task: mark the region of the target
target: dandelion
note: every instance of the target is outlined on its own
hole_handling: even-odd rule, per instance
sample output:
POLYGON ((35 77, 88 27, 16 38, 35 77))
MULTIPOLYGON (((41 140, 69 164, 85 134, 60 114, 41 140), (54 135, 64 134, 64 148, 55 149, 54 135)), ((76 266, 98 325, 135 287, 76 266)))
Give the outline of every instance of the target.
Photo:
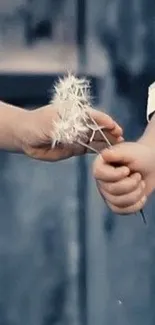
POLYGON ((90 87, 89 81, 85 79, 79 79, 72 75, 68 75, 68 77, 59 80, 59 82, 55 85, 54 89, 55 89, 54 97, 51 103, 57 108, 58 114, 58 120, 53 123, 53 130, 51 135, 52 139, 52 147, 59 143, 66 144, 71 144, 76 142, 96 152, 97 151, 85 142, 91 142, 93 141, 96 131, 100 132, 109 147, 111 144, 105 135, 103 131, 104 125, 103 127, 99 127, 95 120, 90 116, 90 109, 92 108, 91 104, 90 87), (89 136, 91 131, 92 133, 91 137, 89 136))

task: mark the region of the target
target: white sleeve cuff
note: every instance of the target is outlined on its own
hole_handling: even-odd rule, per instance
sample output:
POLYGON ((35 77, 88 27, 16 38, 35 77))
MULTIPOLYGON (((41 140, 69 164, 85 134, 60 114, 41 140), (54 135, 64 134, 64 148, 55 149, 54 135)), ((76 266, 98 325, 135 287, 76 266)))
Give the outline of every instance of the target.
POLYGON ((147 119, 149 122, 149 118, 152 113, 155 112, 155 82, 149 87, 148 96, 147 111, 147 119))

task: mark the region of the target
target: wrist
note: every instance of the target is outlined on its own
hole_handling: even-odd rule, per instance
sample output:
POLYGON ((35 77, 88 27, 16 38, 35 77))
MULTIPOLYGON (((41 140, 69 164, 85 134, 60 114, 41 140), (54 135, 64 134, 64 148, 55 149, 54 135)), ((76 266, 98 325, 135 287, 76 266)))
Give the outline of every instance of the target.
POLYGON ((155 116, 153 116, 152 119, 145 130, 143 134, 138 141, 140 143, 149 147, 154 151, 155 151, 155 116))
POLYGON ((19 111, 17 113, 17 118, 16 116, 17 122, 18 123, 15 123, 13 128, 14 140, 14 148, 19 152, 24 153, 24 148, 26 144, 27 139, 29 136, 29 131, 31 119, 31 111, 24 109, 19 109, 19 111))
POLYGON ((144 133, 138 140, 139 143, 144 145, 150 148, 155 151, 155 145, 153 140, 152 137, 151 137, 144 133))
POLYGON ((146 149, 150 151, 148 152, 150 152, 152 157, 152 161, 154 161, 155 159, 155 145, 153 140, 152 137, 151 137, 144 133, 140 139, 139 138, 138 143, 144 147, 144 145, 146 149))
POLYGON ((8 139, 8 143, 4 141, 4 148, 3 147, 3 143, 1 146, 2 149, 8 149, 10 151, 19 152, 23 152, 23 149, 26 136, 28 128, 29 122, 29 114, 30 112, 24 109, 16 107, 12 107, 8 112, 8 115, 6 129, 7 135, 6 139, 8 139))

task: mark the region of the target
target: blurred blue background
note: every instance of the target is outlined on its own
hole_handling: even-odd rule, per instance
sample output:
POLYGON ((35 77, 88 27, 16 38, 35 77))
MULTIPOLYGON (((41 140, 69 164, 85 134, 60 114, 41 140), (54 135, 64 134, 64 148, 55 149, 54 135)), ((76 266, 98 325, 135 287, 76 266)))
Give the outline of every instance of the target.
MULTIPOLYGON (((97 191, 91 172, 91 167, 94 157, 76 158, 52 164, 34 161, 24 156, 0 152, 0 310, 0 325, 56 325, 60 324, 85 325, 155 325, 154 301, 155 293, 155 247, 154 198, 150 198, 145 211, 148 222, 147 229, 143 224, 140 216, 118 217, 108 211, 97 191)), ((52 86, 57 78, 68 70, 78 74, 88 75, 92 82, 92 91, 94 104, 112 115, 125 129, 125 135, 128 140, 134 140, 142 133, 146 125, 146 110, 148 86, 154 79, 155 50, 154 31, 155 3, 150 0, 140 0, 127 2, 122 0, 89 0, 85 1, 61 0, 0 0, 0 96, 2 100, 30 109, 46 104, 49 100, 52 86)))

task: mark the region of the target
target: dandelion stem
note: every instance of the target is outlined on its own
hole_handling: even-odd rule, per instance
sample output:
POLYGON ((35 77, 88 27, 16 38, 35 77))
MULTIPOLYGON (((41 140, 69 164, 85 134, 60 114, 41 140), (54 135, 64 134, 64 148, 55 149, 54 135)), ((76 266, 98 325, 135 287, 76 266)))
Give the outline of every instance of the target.
POLYGON ((147 225, 147 223, 143 209, 141 209, 140 212, 142 219, 145 225, 147 225))
POLYGON ((89 114, 89 117, 96 127, 98 128, 97 131, 99 131, 102 136, 106 142, 108 147, 112 147, 112 145, 109 140, 101 129, 93 118, 93 116, 92 118, 89 114))
POLYGON ((80 140, 76 141, 81 145, 88 149, 97 154, 99 154, 101 153, 89 145, 80 140))

